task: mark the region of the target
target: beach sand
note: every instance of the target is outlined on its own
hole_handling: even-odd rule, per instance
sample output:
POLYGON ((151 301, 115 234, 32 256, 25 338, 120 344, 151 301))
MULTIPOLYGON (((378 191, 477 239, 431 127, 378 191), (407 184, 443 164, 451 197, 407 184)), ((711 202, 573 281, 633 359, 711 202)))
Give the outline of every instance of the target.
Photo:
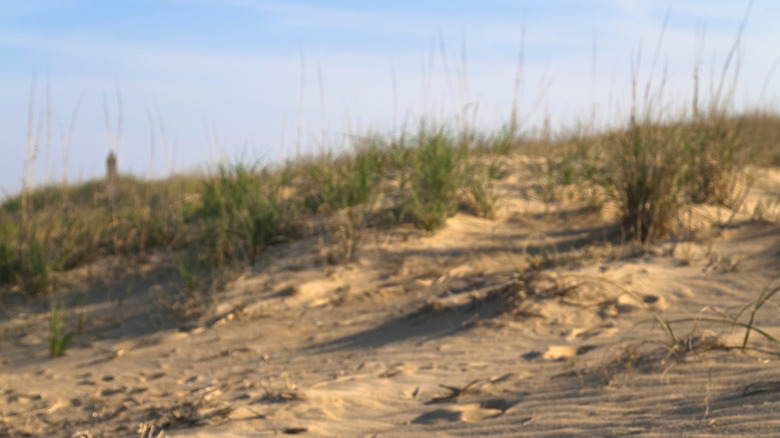
MULTIPOLYGON (((780 170, 766 169, 731 222, 724 225, 732 211, 716 206, 693 206, 681 217, 689 238, 659 242, 646 248, 621 241, 614 207, 588 208, 562 193, 556 200, 541 200, 525 158, 507 157, 498 184, 501 206, 495 221, 458 213, 433 235, 408 227, 363 230, 354 263, 322 264, 322 241, 316 237, 274 246, 254 266, 182 321, 160 310, 159 302, 177 275, 163 256, 153 254, 129 268, 110 258, 70 272, 64 282, 82 287, 83 294, 66 301, 65 320, 82 326, 63 357, 49 358, 49 306, 6 299, 0 324, 0 436, 139 436, 228 437, 294 435, 318 437, 649 436, 779 436, 780 428, 780 346, 753 330, 744 351, 740 350, 746 329, 729 321, 747 322, 753 305, 765 289, 780 286, 780 240, 776 204, 780 190, 780 170), (675 340, 661 327, 668 323, 675 340)), ((754 327, 780 337, 777 300, 771 300, 755 313, 754 327)))

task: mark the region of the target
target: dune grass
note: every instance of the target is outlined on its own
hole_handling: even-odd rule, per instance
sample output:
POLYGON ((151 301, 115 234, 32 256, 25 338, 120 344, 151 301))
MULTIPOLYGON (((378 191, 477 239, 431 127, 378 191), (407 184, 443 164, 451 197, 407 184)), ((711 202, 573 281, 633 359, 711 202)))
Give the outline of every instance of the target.
POLYGON ((198 242, 205 250, 205 264, 219 268, 235 261, 254 263, 259 253, 276 239, 285 238, 284 227, 289 214, 286 202, 280 198, 279 191, 280 185, 270 176, 264 175, 257 166, 240 163, 220 166, 218 174, 204 181, 200 208, 193 218, 201 222, 201 236, 198 242))
MULTIPOLYGON (((57 287, 57 273, 87 264, 108 255, 137 259, 152 250, 174 253, 181 251, 196 255, 190 265, 208 275, 214 270, 232 269, 253 264, 268 246, 311 234, 303 225, 316 217, 328 217, 350 209, 347 215, 353 228, 364 225, 355 206, 375 205, 377 196, 386 198, 382 207, 397 212, 394 223, 411 222, 431 231, 441 227, 469 192, 484 204, 488 204, 486 189, 465 175, 467 153, 445 129, 420 129, 418 133, 387 140, 377 136, 363 138, 351 152, 339 154, 330 153, 275 167, 240 161, 220 164, 215 171, 204 175, 173 176, 165 180, 147 181, 128 175, 119 176, 116 206, 109 202, 109 188, 104 180, 94 180, 78 185, 49 186, 27 191, 3 201, 0 211, 0 284, 17 286, 28 296, 46 294, 57 287)), ((481 214, 494 214, 489 205, 482 207, 481 214)), ((359 230, 354 229, 348 236, 353 242, 359 230)), ((352 254, 354 244, 346 251, 352 254)))
POLYGON ((412 156, 407 206, 407 211, 414 221, 426 230, 431 231, 441 227, 448 216, 455 212, 457 192, 463 182, 463 177, 461 165, 461 155, 463 151, 459 150, 452 137, 442 128, 433 128, 430 132, 422 129, 415 140, 415 145, 412 156))
MULTIPOLYGON (((29 297, 55 289, 59 272, 89 263, 107 255, 136 258, 156 249, 168 252, 185 251, 196 256, 191 265, 203 272, 252 265, 269 245, 307 236, 305 222, 360 206, 361 217, 377 207, 396 213, 392 224, 410 222, 431 233, 445 224, 448 217, 459 211, 494 219, 499 201, 491 182, 496 175, 495 158, 523 146, 524 141, 500 134, 468 137, 454 134, 445 127, 421 124, 419 130, 394 137, 366 136, 345 154, 330 153, 275 167, 238 161, 221 165, 213 172, 202 175, 173 176, 165 180, 147 181, 126 175, 120 176, 116 218, 110 211, 105 180, 95 180, 77 185, 41 187, 7 199, 0 207, 0 283, 19 287, 29 297)), ((543 142, 537 139, 525 141, 548 155, 547 180, 553 186, 600 187, 606 197, 598 202, 614 202, 621 212, 621 225, 627 234, 645 243, 674 234, 680 207, 693 203, 709 202, 730 205, 747 165, 771 162, 780 133, 780 117, 757 113, 733 116, 716 113, 710 116, 665 123, 630 123, 626 129, 591 135, 569 135, 543 142)), ((355 253, 355 239, 365 222, 351 210, 350 252, 355 253)))
POLYGON ((713 112, 712 115, 661 123, 650 120, 642 124, 632 122, 624 129, 591 136, 570 134, 557 142, 551 150, 543 177, 549 198, 561 187, 577 186, 582 201, 592 201, 598 198, 590 188, 597 187, 618 207, 621 217, 621 225, 627 237, 645 243, 669 237, 676 232, 680 210, 685 205, 709 203, 736 208, 750 178, 750 166, 761 166, 770 161, 774 150, 767 145, 780 138, 775 130, 780 126, 778 117, 760 113, 751 113, 730 116, 722 112, 713 112))

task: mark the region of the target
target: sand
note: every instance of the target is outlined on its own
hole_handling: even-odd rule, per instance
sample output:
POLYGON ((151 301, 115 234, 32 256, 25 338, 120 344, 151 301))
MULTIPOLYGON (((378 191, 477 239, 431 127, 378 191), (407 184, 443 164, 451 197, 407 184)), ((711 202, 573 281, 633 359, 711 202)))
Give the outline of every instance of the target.
MULTIPOLYGON (((536 192, 525 160, 508 157, 499 187, 502 204, 497 220, 490 221, 459 213, 434 235, 404 227, 388 230, 363 229, 355 263, 334 265, 319 264, 321 244, 316 237, 271 248, 262 260, 185 321, 172 318, 155 305, 177 279, 165 257, 152 255, 129 269, 111 258, 70 273, 66 285, 83 285, 79 300, 66 301, 66 321, 83 326, 62 358, 48 357, 48 306, 6 298, 0 327, 0 436, 137 436, 226 437, 294 435, 318 437, 583 436, 780 436, 780 347, 753 331, 745 351, 739 350, 746 330, 727 321, 738 315, 747 322, 749 307, 780 272, 780 229, 772 202, 780 193, 780 170, 767 170, 729 226, 718 226, 731 212, 712 206, 697 206, 686 214, 692 237, 685 241, 664 241, 642 250, 615 237, 614 209, 591 210, 564 196, 545 203, 536 192), (669 321, 676 343, 667 336, 658 321, 669 321)), ((755 314, 755 327, 780 337, 778 307, 772 299, 755 314)))

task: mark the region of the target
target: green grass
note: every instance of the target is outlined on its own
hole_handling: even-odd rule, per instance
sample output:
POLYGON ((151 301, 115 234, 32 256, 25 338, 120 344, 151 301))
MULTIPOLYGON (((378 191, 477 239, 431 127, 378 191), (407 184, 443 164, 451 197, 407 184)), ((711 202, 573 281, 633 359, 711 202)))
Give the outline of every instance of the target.
POLYGON ((220 166, 218 175, 205 181, 203 185, 202 205, 196 217, 204 222, 200 240, 200 244, 205 247, 205 262, 208 266, 221 268, 235 262, 242 263, 254 263, 261 251, 277 239, 283 239, 287 211, 285 203, 279 196, 280 184, 272 177, 255 165, 237 164, 220 166))
POLYGON ((327 207, 328 211, 333 211, 355 206, 367 202, 380 178, 385 162, 385 153, 379 138, 355 149, 352 154, 334 158, 330 154, 322 159, 317 160, 305 167, 309 175, 306 202, 306 207, 315 214, 321 207, 327 207))
POLYGON ((573 133, 552 145, 545 169, 540 174, 545 199, 554 199, 562 187, 576 186, 581 198, 595 204, 600 203, 599 196, 591 189, 598 186, 619 208, 622 227, 627 237, 646 243, 676 234, 680 209, 687 204, 710 203, 733 207, 737 206, 739 193, 743 193, 745 181, 749 180, 748 165, 761 166, 772 160, 773 148, 767 146, 780 135, 780 117, 751 114, 726 116, 722 111, 690 120, 680 120, 662 124, 650 121, 630 123, 626 129, 590 136, 573 133))
MULTIPOLYGON (((618 206, 625 233, 645 242, 674 234, 680 207, 699 202, 734 204, 734 191, 748 164, 773 163, 777 158, 774 146, 780 138, 780 117, 760 112, 728 117, 719 112, 710 116, 664 123, 634 123, 621 130, 592 135, 572 133, 551 140, 508 138, 505 133, 457 135, 442 126, 421 125, 415 132, 404 132, 392 137, 369 136, 355 143, 349 152, 311 157, 273 168, 239 161, 223 164, 210 174, 173 176, 165 180, 144 180, 126 175, 120 178, 116 222, 108 204, 106 182, 95 180, 76 185, 42 187, 7 199, 0 206, 0 284, 18 288, 27 296, 44 295, 56 289, 60 273, 110 255, 131 259, 155 250, 172 255, 172 259, 188 259, 187 271, 198 278, 219 277, 219 271, 241 269, 256 262, 269 246, 312 234, 311 220, 330 217, 349 226, 327 226, 314 232, 335 233, 331 241, 343 242, 346 264, 358 250, 361 228, 379 223, 375 218, 390 211, 394 218, 386 226, 409 222, 432 232, 446 224, 447 218, 459 210, 481 217, 495 218, 499 201, 494 187, 501 156, 520 151, 548 156, 543 175, 552 197, 560 187, 575 187, 583 198, 591 197, 594 204, 612 201, 618 206)), ((201 288, 210 281, 197 281, 201 288)))
POLYGON ((441 227, 449 216, 455 212, 457 205, 457 200, 458 191, 464 183, 463 177, 462 158, 463 151, 456 145, 451 135, 442 128, 435 128, 429 131, 421 128, 417 138, 411 161, 411 170, 409 184, 407 211, 414 221, 426 230, 431 231, 441 227))
MULTIPOLYGON (((327 216, 362 205, 361 212, 370 211, 379 191, 378 186, 395 178, 407 181, 390 206, 402 211, 426 229, 438 228, 457 206, 457 176, 461 166, 452 139, 442 131, 421 131, 410 145, 411 135, 389 140, 374 136, 359 142, 350 153, 338 155, 328 154, 274 168, 239 161, 221 164, 212 174, 173 177, 160 181, 146 181, 127 175, 120 176, 116 217, 111 213, 105 181, 95 180, 73 186, 53 186, 36 189, 8 199, 0 207, 0 284, 18 286, 27 296, 44 295, 56 287, 59 272, 87 264, 107 255, 129 258, 140 256, 151 250, 162 250, 169 254, 185 251, 198 256, 188 270, 218 276, 217 271, 239 268, 255 263, 268 246, 301 237, 301 226, 315 216, 327 216)), ((347 241, 355 242, 362 222, 349 213, 351 229, 347 241)), ((348 261, 356 248, 352 243, 346 252, 348 261)))

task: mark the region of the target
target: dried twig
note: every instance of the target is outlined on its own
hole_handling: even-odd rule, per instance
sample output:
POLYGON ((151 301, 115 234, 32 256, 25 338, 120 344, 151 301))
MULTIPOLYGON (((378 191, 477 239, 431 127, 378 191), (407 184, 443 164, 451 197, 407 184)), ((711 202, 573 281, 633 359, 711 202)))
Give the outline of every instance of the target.
POLYGON ((438 403, 456 399, 463 395, 477 392, 479 388, 475 386, 479 381, 479 379, 476 379, 461 387, 457 387, 440 384, 439 386, 449 390, 450 394, 446 395, 446 396, 433 398, 430 403, 438 403))

